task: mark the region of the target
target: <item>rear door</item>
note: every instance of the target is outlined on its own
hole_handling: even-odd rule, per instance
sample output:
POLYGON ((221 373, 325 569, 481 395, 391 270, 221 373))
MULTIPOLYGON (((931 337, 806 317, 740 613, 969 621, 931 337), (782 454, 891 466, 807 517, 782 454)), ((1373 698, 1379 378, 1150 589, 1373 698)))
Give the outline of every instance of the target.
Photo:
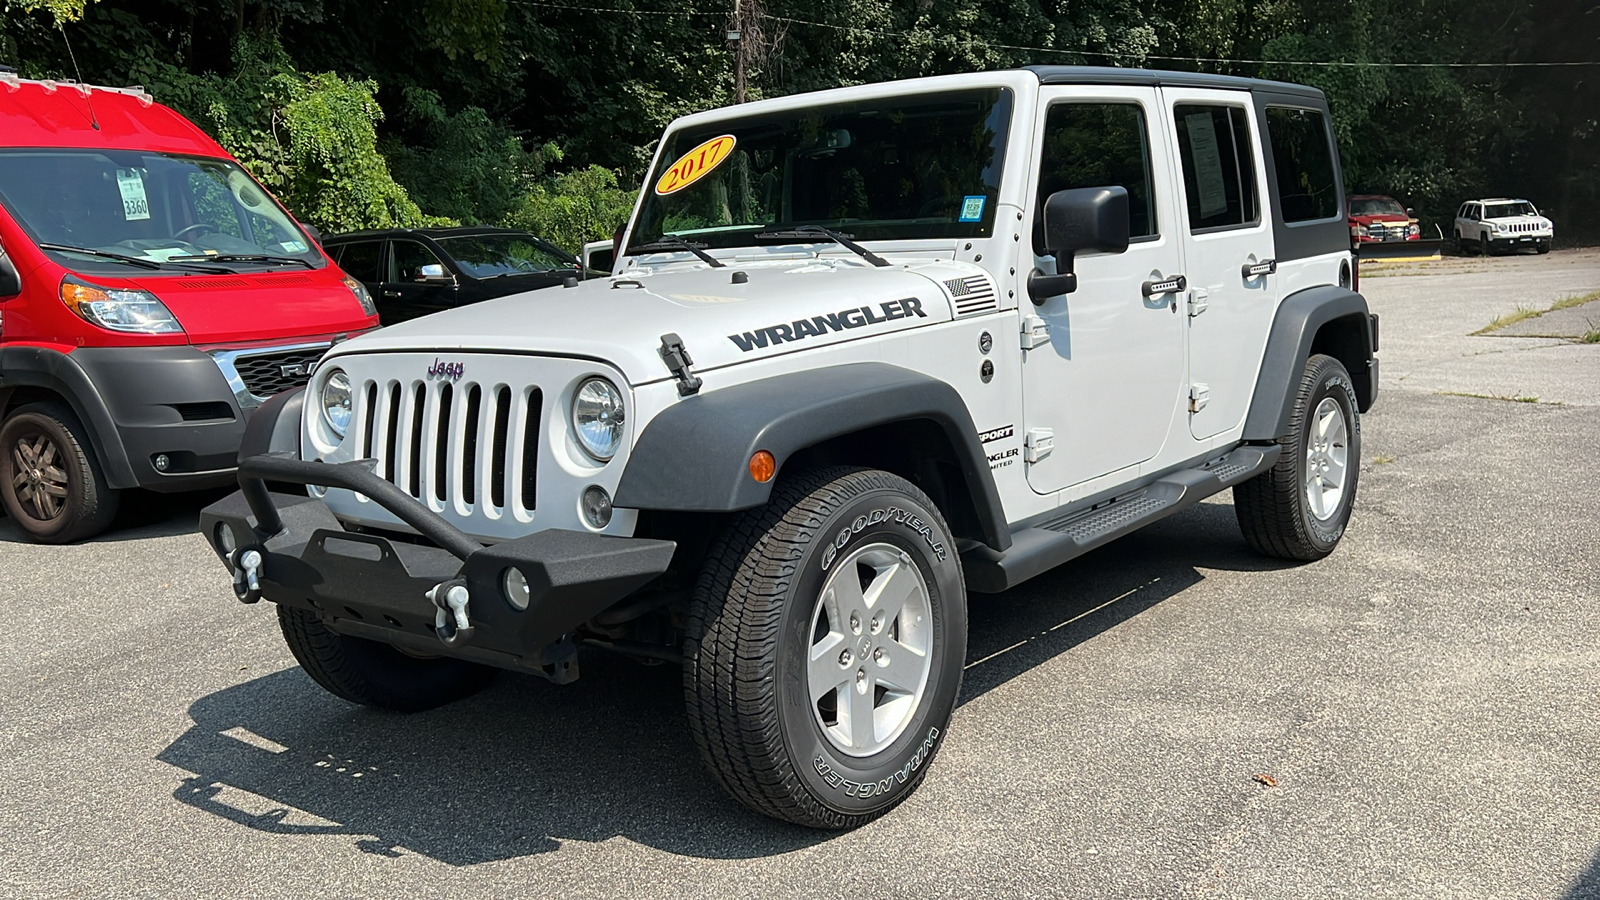
POLYGON ((1278 297, 1273 266, 1273 235, 1263 209, 1264 168, 1257 150, 1260 127, 1248 92, 1187 88, 1162 88, 1179 169, 1177 189, 1183 208, 1178 226, 1187 289, 1178 309, 1188 324, 1188 399, 1191 436, 1202 441, 1240 426, 1247 411, 1278 297))
POLYGON ((329 251, 335 261, 346 274, 361 282, 374 297, 378 297, 383 276, 383 240, 371 240, 337 244, 329 251))

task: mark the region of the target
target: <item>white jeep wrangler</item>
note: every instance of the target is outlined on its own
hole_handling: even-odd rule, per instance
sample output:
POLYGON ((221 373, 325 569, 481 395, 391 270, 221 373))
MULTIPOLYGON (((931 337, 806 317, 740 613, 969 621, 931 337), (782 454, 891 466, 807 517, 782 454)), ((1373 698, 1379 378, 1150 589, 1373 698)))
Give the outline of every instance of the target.
POLYGON ((1553 223, 1545 217, 1528 200, 1497 198, 1469 201, 1460 205, 1454 225, 1454 236, 1458 250, 1464 254, 1475 249, 1485 256, 1497 250, 1535 249, 1538 254, 1549 253, 1553 237, 1553 223))
POLYGON ((1046 67, 878 84, 775 99, 683 117, 666 131, 611 276, 435 315, 337 345, 302 392, 276 396, 251 419, 237 493, 205 510, 201 524, 245 601, 274 600, 285 639, 307 673, 330 692, 362 704, 418 711, 477 690, 497 667, 572 681, 581 644, 683 667, 689 722, 709 768, 734 797, 768 815, 815 827, 852 827, 890 810, 917 787, 946 738, 962 680, 970 594, 996 593, 1229 487, 1246 541, 1269 556, 1315 561, 1341 540, 1357 490, 1360 424, 1377 391, 1377 320, 1354 291, 1344 197, 1324 95, 1304 86, 1203 75, 1115 69, 1046 67))

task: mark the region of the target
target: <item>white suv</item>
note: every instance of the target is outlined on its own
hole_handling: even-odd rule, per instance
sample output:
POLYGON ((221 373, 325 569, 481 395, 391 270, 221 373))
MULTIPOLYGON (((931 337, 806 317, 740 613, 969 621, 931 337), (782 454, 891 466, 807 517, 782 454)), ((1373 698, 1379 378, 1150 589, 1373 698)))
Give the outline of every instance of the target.
POLYGON ((398 711, 424 709, 471 693, 499 668, 573 681, 580 646, 683 667, 688 724, 713 775, 737 799, 771 816, 820 828, 856 826, 894 807, 924 778, 952 723, 965 663, 969 606, 1125 534, 1230 488, 1245 541, 1264 555, 1311 562, 1335 550, 1352 512, 1359 472, 1361 419, 1377 394, 1377 321, 1355 291, 1346 207, 1325 96, 1309 87, 1211 75, 1064 66, 865 85, 696 113, 668 127, 610 276, 432 315, 336 345, 303 392, 275 396, 249 420, 239 493, 206 509, 200 522, 245 602, 273 601, 286 642, 307 673, 336 696, 398 711), (309 494, 268 489, 272 483, 312 485, 309 494))
POLYGON ((1464 253, 1475 248, 1485 256, 1495 250, 1535 249, 1540 254, 1549 253, 1553 236, 1553 222, 1539 213, 1530 201, 1519 199, 1495 198, 1465 202, 1459 208, 1454 226, 1454 235, 1458 248, 1464 253))

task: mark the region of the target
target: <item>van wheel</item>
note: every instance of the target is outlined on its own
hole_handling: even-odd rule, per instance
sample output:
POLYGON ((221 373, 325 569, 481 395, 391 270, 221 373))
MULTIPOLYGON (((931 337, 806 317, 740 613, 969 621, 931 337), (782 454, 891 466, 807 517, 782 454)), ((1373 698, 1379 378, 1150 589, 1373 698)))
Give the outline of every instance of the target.
POLYGON ((1317 353, 1307 361, 1286 434, 1277 441, 1283 450, 1273 468, 1233 488, 1236 515, 1247 543, 1257 552, 1279 558, 1308 561, 1325 557, 1334 549, 1346 529, 1356 493, 1360 455, 1360 429, 1354 386, 1346 369, 1337 359, 1317 353))
POLYGON ((479 691, 493 680, 498 671, 490 667, 451 658, 413 656, 385 643, 333 633, 313 612, 281 606, 277 609, 280 629, 289 648, 307 675, 332 694, 354 703, 399 712, 419 712, 449 703, 479 691))
POLYGON ((709 768, 731 795, 758 812, 801 825, 831 829, 856 827, 893 809, 918 786, 943 740, 959 694, 966 644, 966 594, 959 558, 942 514, 920 490, 900 477, 877 470, 837 468, 807 472, 780 482, 766 505, 737 516, 713 546, 695 593, 686 630, 684 684, 691 731, 709 768))
POLYGON ((56 402, 38 402, 19 407, 0 424, 0 505, 33 541, 51 544, 65 544, 100 534, 112 523, 119 504, 119 493, 109 487, 91 451, 82 425, 68 408, 56 402))

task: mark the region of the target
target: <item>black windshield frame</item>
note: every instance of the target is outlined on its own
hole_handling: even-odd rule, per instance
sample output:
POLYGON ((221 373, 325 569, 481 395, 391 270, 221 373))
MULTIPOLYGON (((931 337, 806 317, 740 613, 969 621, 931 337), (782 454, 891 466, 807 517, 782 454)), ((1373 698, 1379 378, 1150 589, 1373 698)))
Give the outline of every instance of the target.
POLYGON ((840 231, 859 241, 986 238, 993 235, 1011 131, 1014 96, 1009 88, 994 86, 846 101, 714 121, 681 128, 667 135, 656 165, 644 184, 644 194, 623 254, 667 236, 683 236, 712 249, 772 244, 754 236, 813 224, 840 231), (728 157, 687 187, 670 194, 657 193, 658 183, 687 151, 726 134, 737 140, 728 157))

